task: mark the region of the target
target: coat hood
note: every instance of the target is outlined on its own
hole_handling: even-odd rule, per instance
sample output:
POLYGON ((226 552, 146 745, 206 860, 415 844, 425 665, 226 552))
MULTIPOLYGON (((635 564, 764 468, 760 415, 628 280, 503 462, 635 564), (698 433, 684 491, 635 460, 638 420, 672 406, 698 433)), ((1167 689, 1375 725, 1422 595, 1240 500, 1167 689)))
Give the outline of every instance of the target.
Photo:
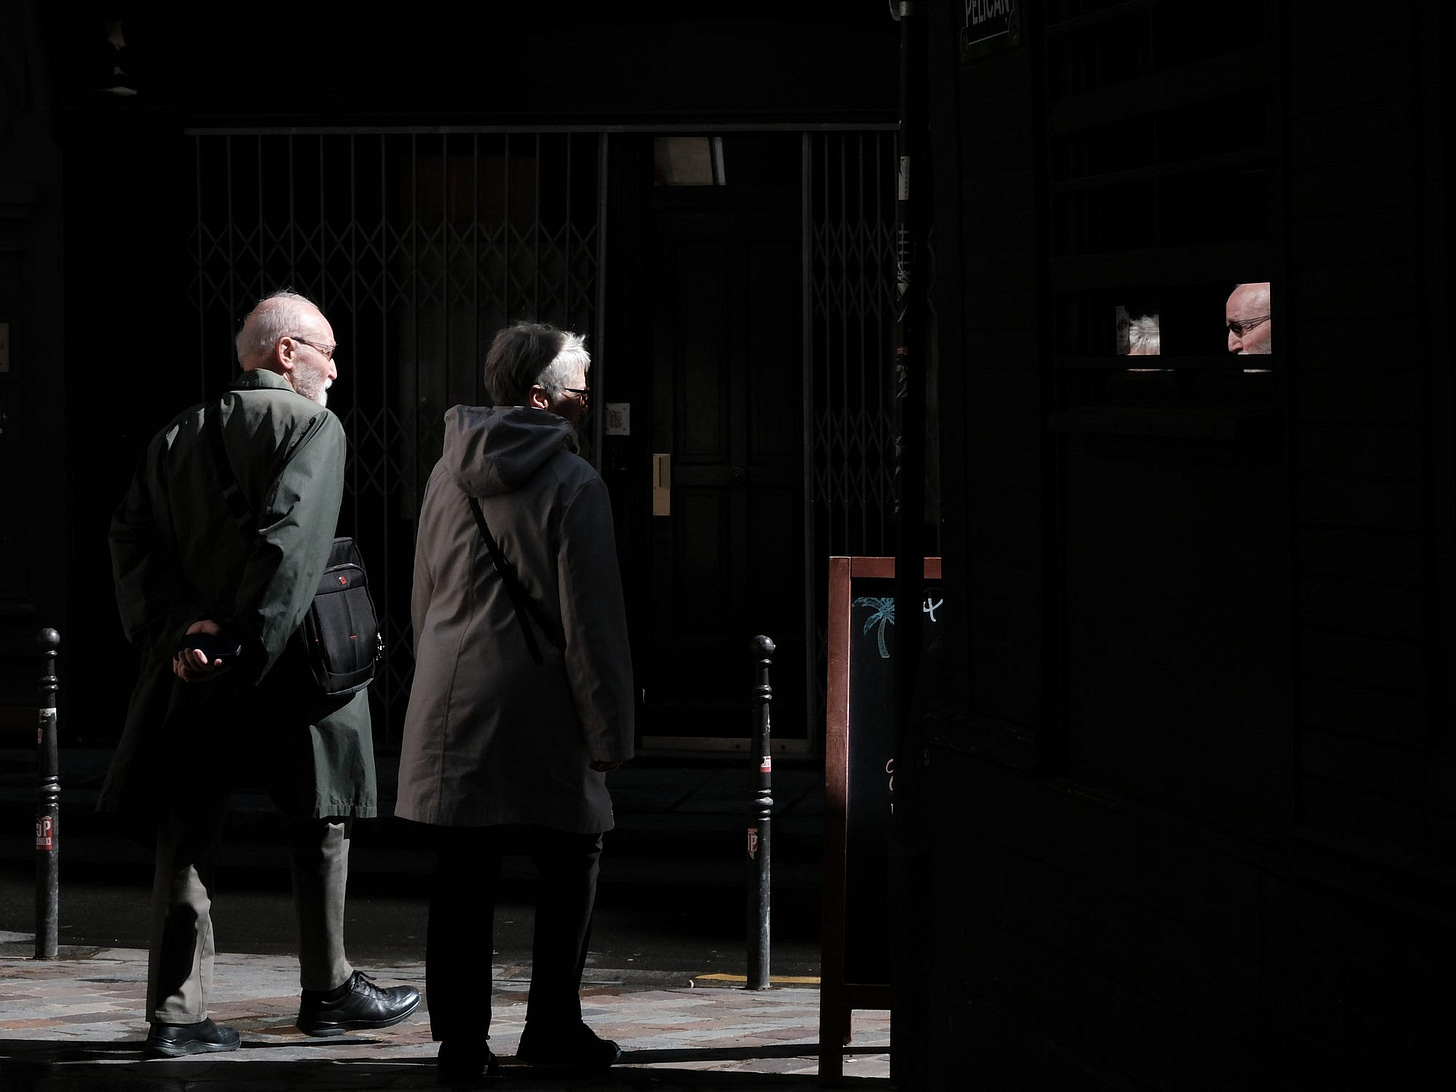
POLYGON ((509 492, 521 486, 544 464, 563 449, 575 453, 579 448, 575 430, 569 421, 549 411, 525 407, 454 406, 444 415, 445 430, 442 459, 453 477, 467 495, 482 497, 509 492))

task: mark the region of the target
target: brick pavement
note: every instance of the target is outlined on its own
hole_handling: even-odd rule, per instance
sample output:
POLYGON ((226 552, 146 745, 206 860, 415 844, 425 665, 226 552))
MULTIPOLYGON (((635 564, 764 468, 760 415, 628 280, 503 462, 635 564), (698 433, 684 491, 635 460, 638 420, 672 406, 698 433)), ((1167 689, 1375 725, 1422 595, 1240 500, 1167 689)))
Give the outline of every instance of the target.
MULTIPOLYGON (((288 957, 218 953, 213 1017, 242 1031, 244 1048, 234 1053, 179 1060, 140 1060, 147 953, 137 949, 62 947, 59 960, 35 961, 30 934, 0 932, 0 1088, 8 1092, 65 1092, 115 1089, 215 1092, 434 1088, 434 1044, 430 1041, 426 1003, 409 1021, 377 1034, 313 1040, 292 1028, 297 1006, 296 961, 288 957)), ((600 1034, 620 1041, 624 1064, 591 1079, 571 1079, 506 1064, 494 1087, 530 1092, 567 1087, 577 1092, 599 1089, 752 1089, 756 1092, 805 1092, 818 1087, 818 986, 786 981, 767 991, 748 991, 732 981, 588 966, 583 991, 585 1018, 600 1034)), ((665 858, 679 871, 695 867, 711 881, 721 873, 739 874, 739 860, 699 859, 720 845, 739 852, 748 794, 746 775, 732 768, 679 769, 645 766, 619 771, 612 788, 618 819, 613 865, 631 878, 633 864, 659 880, 665 858)), ((109 752, 80 749, 63 755, 64 805, 69 834, 64 860, 109 859, 122 849, 91 810, 109 752)), ((792 870, 796 836, 815 859, 822 804, 817 770, 788 768, 775 774, 776 819, 783 870, 792 870)), ((847 1087, 889 1088, 889 1012, 865 1011, 854 1014, 855 1040, 843 1060, 847 1087)), ((513 1053, 523 1023, 528 967, 498 966, 491 1047, 505 1057, 513 1053)), ((0 803, 13 818, 9 826, 28 835, 34 804, 33 757, 0 751, 0 803)), ((370 963, 363 968, 382 984, 424 984, 423 965, 370 963)), ((230 839, 258 833, 249 797, 235 798, 230 839)), ((390 875, 416 866, 395 860, 388 844, 357 860, 390 875)), ((19 861, 33 852, 24 837, 2 847, 19 861)), ((393 787, 381 769, 381 795, 388 797, 393 787)))
MULTIPOLYGON (((427 1004, 407 1022, 377 1034, 314 1040, 292 1027, 297 1005, 296 964, 285 957, 219 953, 216 968, 214 1018, 239 1028, 245 1045, 235 1053, 191 1059, 142 1061, 138 1050, 147 1028, 140 1014, 146 974, 146 952, 132 948, 63 948, 57 960, 35 960, 27 934, 0 933, 0 1087, 18 1092, 108 1089, 219 1092, 303 1089, 406 1089, 435 1087, 427 1004)), ((818 987, 789 982, 753 992, 734 982, 589 968, 583 990, 584 1017, 601 1035, 617 1039, 625 1051, 622 1066, 592 1078, 569 1078, 507 1064, 494 1086, 530 1092, 540 1089, 702 1089, 807 1090, 818 1086, 818 987)), ((855 1042, 844 1057, 847 1086, 889 1087, 889 1013, 869 1010, 855 1014, 855 1042)), ((513 1053, 524 1020, 526 969, 498 966, 491 1046, 504 1057, 513 1053)), ((424 983, 422 964, 371 966, 380 984, 424 983)))

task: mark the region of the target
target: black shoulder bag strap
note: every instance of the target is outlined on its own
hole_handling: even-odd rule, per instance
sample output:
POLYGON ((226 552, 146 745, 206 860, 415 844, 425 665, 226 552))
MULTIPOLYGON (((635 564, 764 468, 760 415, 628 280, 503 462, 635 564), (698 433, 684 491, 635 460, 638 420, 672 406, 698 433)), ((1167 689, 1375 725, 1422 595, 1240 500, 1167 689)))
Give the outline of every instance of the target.
POLYGON ((504 583, 533 662, 538 665, 543 664, 543 658, 528 616, 533 605, 510 564, 504 556, 498 544, 489 529, 478 501, 474 496, 467 496, 472 513, 486 544, 493 563, 504 583))
POLYGON ((202 430, 207 440, 223 490, 223 494, 235 523, 242 529, 247 530, 254 521, 253 515, 239 487, 226 452, 223 438, 220 407, 215 405, 204 409, 204 424, 202 430))

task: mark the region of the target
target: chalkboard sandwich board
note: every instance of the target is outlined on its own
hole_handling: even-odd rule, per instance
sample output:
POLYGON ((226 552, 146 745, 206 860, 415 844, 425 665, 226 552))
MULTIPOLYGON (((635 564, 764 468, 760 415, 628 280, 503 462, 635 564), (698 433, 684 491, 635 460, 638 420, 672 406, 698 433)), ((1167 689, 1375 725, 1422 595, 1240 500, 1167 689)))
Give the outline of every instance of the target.
MULTIPOLYGON (((890 1009, 890 958, 888 859, 892 807, 893 671, 895 663, 895 559, 890 557, 833 557, 829 559, 824 822, 824 865, 819 1074, 821 1084, 837 1084, 842 1080, 844 1048, 851 1036, 851 1014, 856 1009, 890 1009)), ((923 644, 932 641, 941 615, 941 558, 926 558, 920 629, 923 644)))

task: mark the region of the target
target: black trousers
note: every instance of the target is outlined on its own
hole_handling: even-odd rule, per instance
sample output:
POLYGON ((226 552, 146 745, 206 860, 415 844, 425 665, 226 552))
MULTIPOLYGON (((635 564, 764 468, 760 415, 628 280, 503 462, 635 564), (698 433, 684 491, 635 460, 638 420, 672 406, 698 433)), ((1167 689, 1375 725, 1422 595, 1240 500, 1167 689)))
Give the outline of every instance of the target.
POLYGON ((426 987, 433 1040, 484 1045, 490 1028, 494 910, 503 855, 517 847, 527 848, 539 875, 527 1020, 546 1034, 581 1022, 579 989, 588 949, 602 842, 601 833, 580 834, 533 826, 437 829, 437 856, 432 875, 426 951, 426 987))

